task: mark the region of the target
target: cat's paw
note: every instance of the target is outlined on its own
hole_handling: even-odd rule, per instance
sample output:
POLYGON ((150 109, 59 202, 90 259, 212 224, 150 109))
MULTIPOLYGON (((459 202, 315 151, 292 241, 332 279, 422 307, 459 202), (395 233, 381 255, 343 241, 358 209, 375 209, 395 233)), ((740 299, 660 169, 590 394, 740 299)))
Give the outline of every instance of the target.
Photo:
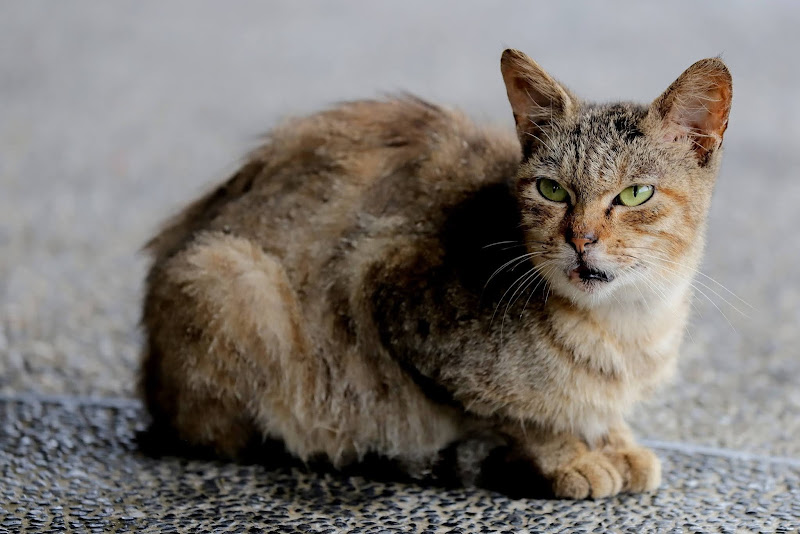
POLYGON ((661 484, 661 463, 657 456, 650 450, 643 447, 632 446, 604 452, 614 466, 624 479, 623 491, 638 492, 653 491, 661 484))
POLYGON ((577 499, 610 497, 621 492, 641 492, 655 490, 661 483, 661 464, 654 452, 642 447, 632 446, 626 448, 589 452, 580 456, 564 468, 558 470, 553 478, 553 490, 556 497, 577 499))
POLYGON ((618 494, 623 488, 625 482, 620 472, 608 456, 602 451, 592 451, 581 455, 568 465, 558 470, 552 480, 553 491, 556 497, 572 499, 601 498, 618 494))

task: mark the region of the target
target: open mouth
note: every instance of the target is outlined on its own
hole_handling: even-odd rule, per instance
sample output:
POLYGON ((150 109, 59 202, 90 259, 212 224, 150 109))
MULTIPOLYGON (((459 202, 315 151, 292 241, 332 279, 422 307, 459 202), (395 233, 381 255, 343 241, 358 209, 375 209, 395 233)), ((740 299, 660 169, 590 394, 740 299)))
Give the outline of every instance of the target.
POLYGON ((596 269, 592 268, 582 262, 578 267, 570 271, 569 275, 570 281, 577 281, 579 280, 585 283, 600 282, 610 282, 615 278, 612 274, 596 269))

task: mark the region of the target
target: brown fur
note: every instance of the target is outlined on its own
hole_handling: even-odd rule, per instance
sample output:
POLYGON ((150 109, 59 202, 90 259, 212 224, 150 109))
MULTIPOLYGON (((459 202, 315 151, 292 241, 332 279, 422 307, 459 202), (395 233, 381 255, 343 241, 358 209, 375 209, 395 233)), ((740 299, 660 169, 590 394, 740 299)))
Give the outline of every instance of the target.
POLYGON ((255 439, 276 438, 301 460, 320 456, 341 467, 373 453, 399 461, 414 475, 422 475, 439 461, 443 450, 474 440, 508 444, 509 456, 530 462, 560 497, 583 498, 654 489, 661 478, 657 457, 635 444, 623 419, 635 402, 654 391, 672 373, 687 316, 689 281, 702 253, 704 228, 730 105, 731 79, 723 63, 715 58, 695 63, 650 108, 631 104, 597 105, 582 103, 521 52, 505 51, 501 65, 520 138, 476 126, 461 115, 411 97, 350 103, 278 127, 235 176, 174 218, 148 246, 156 260, 148 278, 143 323, 149 340, 143 367, 144 392, 157 429, 169 429, 178 439, 235 458, 255 439), (638 207, 626 207, 613 201, 622 190, 633 184, 655 185, 654 197, 638 207), (554 179, 569 191, 570 201, 562 204, 544 198, 537 188, 538 178, 554 179), (578 279, 588 269, 617 277, 607 282, 578 279), (569 243, 576 235, 593 238, 582 255, 569 243))

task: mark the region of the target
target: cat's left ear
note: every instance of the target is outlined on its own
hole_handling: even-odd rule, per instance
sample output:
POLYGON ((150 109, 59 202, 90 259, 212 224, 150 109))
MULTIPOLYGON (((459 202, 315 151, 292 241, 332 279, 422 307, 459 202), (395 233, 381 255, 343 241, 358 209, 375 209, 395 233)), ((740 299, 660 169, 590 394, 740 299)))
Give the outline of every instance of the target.
POLYGON ((529 155, 535 146, 546 141, 552 126, 555 122, 563 120, 573 112, 576 106, 576 99, 560 84, 550 76, 533 60, 518 50, 508 49, 503 52, 501 59, 501 70, 516 124, 518 136, 525 156, 529 155))
POLYGON ((722 143, 724 133, 727 127, 732 97, 732 78, 726 65, 718 58, 709 58, 697 62, 687 69, 651 106, 649 115, 657 123, 656 135, 666 142, 684 141, 688 139, 701 167, 707 163, 710 156, 722 143))

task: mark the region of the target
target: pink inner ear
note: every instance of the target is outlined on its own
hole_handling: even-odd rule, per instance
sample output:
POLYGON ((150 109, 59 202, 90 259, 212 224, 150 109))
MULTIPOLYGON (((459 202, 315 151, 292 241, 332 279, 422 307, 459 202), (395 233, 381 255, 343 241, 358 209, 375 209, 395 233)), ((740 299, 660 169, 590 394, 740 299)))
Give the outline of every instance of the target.
POLYGON ((553 96, 545 93, 534 81, 521 77, 515 77, 513 81, 513 90, 509 92, 509 97, 512 108, 517 115, 524 117, 551 116, 553 111, 551 108, 557 105, 553 96))
POLYGON ((694 144, 694 149, 704 155, 714 149, 721 141, 727 125, 727 117, 730 101, 729 90, 721 86, 717 86, 713 88, 686 95, 678 94, 666 118, 667 128, 663 136, 663 141, 675 141, 682 138, 689 138, 694 144))
POLYGON ((525 118, 528 114, 528 110, 535 101, 530 95, 530 85, 526 80, 520 77, 514 77, 508 94, 511 106, 515 114, 525 118))

